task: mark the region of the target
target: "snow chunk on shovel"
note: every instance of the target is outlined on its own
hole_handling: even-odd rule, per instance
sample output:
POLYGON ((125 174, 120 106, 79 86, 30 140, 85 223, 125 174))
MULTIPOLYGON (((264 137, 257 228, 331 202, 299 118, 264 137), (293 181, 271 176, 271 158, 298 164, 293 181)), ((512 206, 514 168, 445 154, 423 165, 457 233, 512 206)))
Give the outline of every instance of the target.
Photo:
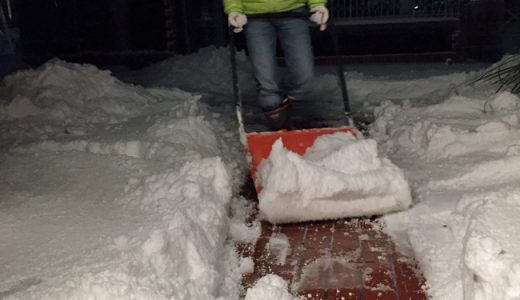
POLYGON ((368 139, 357 139, 349 133, 340 132, 319 137, 303 157, 284 148, 281 138, 274 143, 269 157, 260 164, 257 175, 262 189, 259 195, 259 206, 262 217, 274 224, 306 221, 377 215, 407 209, 412 202, 408 183, 405 178, 403 172, 388 159, 379 157, 376 140, 368 139))

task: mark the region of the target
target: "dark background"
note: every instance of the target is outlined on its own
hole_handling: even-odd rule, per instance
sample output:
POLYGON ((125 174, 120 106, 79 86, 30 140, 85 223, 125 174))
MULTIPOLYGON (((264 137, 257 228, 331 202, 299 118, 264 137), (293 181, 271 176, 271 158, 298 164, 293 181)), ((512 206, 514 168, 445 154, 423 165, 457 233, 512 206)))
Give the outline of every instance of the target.
MULTIPOLYGON (((172 55, 191 53, 202 47, 213 45, 222 46, 228 44, 227 23, 220 0, 11 0, 12 17, 9 21, 9 27, 19 29, 20 36, 15 54, 29 65, 37 65, 53 57, 58 57, 72 61, 93 63, 98 65, 119 64, 137 68, 172 55)), ((360 18, 347 18, 338 7, 341 0, 329 0, 329 6, 336 20, 342 57, 348 61, 402 61, 460 59, 474 59, 495 61, 507 52, 518 52, 520 41, 520 0, 371 0, 374 10, 388 9, 392 1, 414 1, 411 5, 420 8, 410 14, 386 16, 377 15, 360 18), (451 5, 450 19, 438 14, 429 19, 423 18, 433 11, 433 5, 443 5, 446 1, 451 5), (423 6, 428 1, 430 7, 423 6)), ((330 30, 320 34, 314 28, 313 35, 315 54, 324 61, 334 53, 331 43, 330 30)), ((242 33, 237 38, 238 48, 245 48, 242 33)), ((7 0, 0 0, 6 12, 7 0)))

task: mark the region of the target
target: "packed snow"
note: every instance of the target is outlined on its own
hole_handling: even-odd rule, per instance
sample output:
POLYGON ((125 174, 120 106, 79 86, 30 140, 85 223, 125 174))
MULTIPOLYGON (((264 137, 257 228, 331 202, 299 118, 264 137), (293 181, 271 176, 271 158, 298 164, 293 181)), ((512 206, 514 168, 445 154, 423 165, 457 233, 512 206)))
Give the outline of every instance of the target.
POLYGON ((518 179, 520 134, 518 121, 520 98, 506 91, 496 93, 496 88, 480 83, 475 86, 461 86, 443 101, 428 105, 414 105, 412 101, 397 103, 384 102, 375 111, 375 120, 370 132, 397 165, 403 168, 413 190, 416 203, 409 211, 384 217, 389 232, 400 242, 401 250, 411 250, 417 258, 427 280, 428 292, 432 299, 520 299, 520 243, 515 238, 520 229, 517 217, 520 210, 518 179))
POLYGON ((4 82, 8 97, 4 105, 0 133, 3 141, 0 176, 1 201, 0 206, 0 299, 235 299, 239 294, 238 258, 227 238, 231 220, 229 210, 239 182, 233 179, 242 176, 241 145, 229 142, 239 139, 232 125, 226 125, 220 114, 200 102, 200 96, 176 89, 149 89, 124 83, 91 65, 80 65, 54 60, 37 69, 19 72, 7 78, 4 82))
POLYGON ((392 212, 408 208, 412 201, 408 184, 401 170, 385 158, 379 157, 375 140, 371 139, 359 139, 349 132, 338 132, 319 137, 303 156, 287 150, 279 138, 273 145, 270 156, 260 164, 258 171, 258 184, 263 188, 258 196, 260 212, 273 224, 350 217, 367 216, 392 212))
POLYGON ((267 299, 288 300, 298 300, 299 298, 292 295, 288 292, 288 285, 286 281, 282 278, 277 275, 269 274, 259 279, 257 283, 253 287, 248 290, 244 300, 263 300, 267 299))
MULTIPOLYGON (((117 79, 108 71, 53 59, 37 69, 21 71, 5 78, 0 92, 0 299, 240 299, 240 274, 253 271, 252 260, 238 258, 232 247, 233 240, 252 242, 259 236, 260 224, 245 221, 253 207, 237 195, 247 167, 236 124, 229 82, 228 49, 207 48, 187 57, 176 57, 123 78, 143 85, 130 84, 117 79)), ((415 255, 427 280, 427 293, 435 300, 504 300, 520 298, 520 243, 516 238, 520 229, 520 194, 518 169, 520 165, 520 98, 506 91, 496 93, 496 86, 464 84, 482 71, 482 66, 460 65, 378 65, 350 66, 346 75, 355 110, 374 115, 369 138, 362 142, 363 157, 375 158, 408 181, 413 201, 409 210, 384 216, 386 230, 393 236, 400 250, 415 255)), ((267 275, 246 293, 246 299, 293 299, 286 282, 274 275, 267 275)), ((298 165, 321 164, 342 151, 331 138, 323 140, 322 150, 298 165)), ((239 57, 241 85, 245 93, 251 93, 255 87, 244 55, 239 57)), ((321 70, 315 84, 325 91, 335 91, 335 79, 326 68, 321 70)), ((271 244, 281 263, 291 250, 281 234, 271 244)), ((292 155, 277 144, 273 158, 293 159, 292 155)), ((354 158, 347 155, 333 164, 343 171, 349 170, 345 163, 354 158)), ((303 190, 297 182, 292 188, 303 190)))

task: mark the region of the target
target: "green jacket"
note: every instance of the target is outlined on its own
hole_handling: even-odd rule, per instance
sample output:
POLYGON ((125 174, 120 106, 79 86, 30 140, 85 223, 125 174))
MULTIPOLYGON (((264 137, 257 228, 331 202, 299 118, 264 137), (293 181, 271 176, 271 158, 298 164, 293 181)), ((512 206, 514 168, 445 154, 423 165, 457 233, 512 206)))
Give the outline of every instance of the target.
POLYGON ((307 5, 311 9, 318 6, 326 4, 327 0, 223 0, 224 7, 224 11, 228 14, 231 12, 238 12, 246 14, 276 13, 289 11, 307 5))

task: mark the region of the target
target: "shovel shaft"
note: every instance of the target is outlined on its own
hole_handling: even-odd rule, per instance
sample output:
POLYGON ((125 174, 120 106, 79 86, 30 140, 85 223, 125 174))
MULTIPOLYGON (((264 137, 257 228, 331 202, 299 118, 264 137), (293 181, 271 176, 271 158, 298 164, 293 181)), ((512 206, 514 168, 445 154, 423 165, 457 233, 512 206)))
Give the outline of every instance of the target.
POLYGON ((341 91, 344 108, 345 116, 349 126, 353 126, 354 124, 351 115, 351 109, 350 102, 348 94, 346 78, 345 79, 344 67, 341 58, 339 39, 337 31, 337 26, 330 26, 330 31, 332 36, 336 62, 338 79, 338 83, 340 87, 341 91))
POLYGON ((236 59, 236 44, 234 35, 233 28, 234 27, 230 26, 228 31, 230 44, 229 48, 230 52, 230 58, 232 75, 233 95, 234 100, 237 107, 241 107, 241 103, 239 86, 238 81, 238 75, 236 59))

